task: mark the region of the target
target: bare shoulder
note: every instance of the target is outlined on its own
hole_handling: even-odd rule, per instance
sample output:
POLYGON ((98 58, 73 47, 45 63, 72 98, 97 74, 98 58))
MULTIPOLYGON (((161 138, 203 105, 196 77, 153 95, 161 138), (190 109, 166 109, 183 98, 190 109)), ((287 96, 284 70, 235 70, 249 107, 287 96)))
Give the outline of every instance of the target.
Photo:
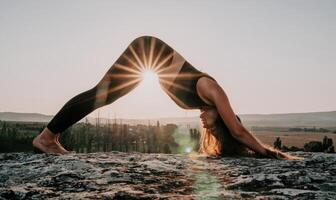
POLYGON ((199 78, 196 84, 196 89, 198 94, 202 100, 203 100, 207 103, 211 105, 215 105, 214 104, 211 100, 210 101, 212 93, 220 87, 216 81, 208 77, 204 76, 204 77, 199 78))
POLYGON ((197 82, 196 87, 199 92, 204 93, 209 92, 209 90, 213 90, 217 88, 218 87, 220 87, 216 81, 208 77, 204 76, 204 77, 199 78, 197 82))
POLYGON ((202 76, 204 77, 200 77, 198 80, 197 85, 207 85, 216 84, 218 83, 214 80, 206 76, 202 76))

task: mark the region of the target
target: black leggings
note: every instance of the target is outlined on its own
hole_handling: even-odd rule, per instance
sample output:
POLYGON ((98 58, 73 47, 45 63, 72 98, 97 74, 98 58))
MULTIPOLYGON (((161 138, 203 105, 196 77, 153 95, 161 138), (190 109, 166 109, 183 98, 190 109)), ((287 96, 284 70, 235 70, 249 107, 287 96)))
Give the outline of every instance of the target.
POLYGON ((79 94, 68 101, 59 111, 48 124, 47 128, 54 133, 61 133, 69 127, 80 120, 93 111, 98 108, 111 103, 128 93, 140 83, 141 79, 141 71, 146 68, 150 68, 157 70, 164 71, 165 67, 175 63, 172 63, 174 55, 179 54, 168 45, 158 38, 151 36, 141 36, 132 41, 131 43, 107 72, 99 83, 91 89, 79 94))

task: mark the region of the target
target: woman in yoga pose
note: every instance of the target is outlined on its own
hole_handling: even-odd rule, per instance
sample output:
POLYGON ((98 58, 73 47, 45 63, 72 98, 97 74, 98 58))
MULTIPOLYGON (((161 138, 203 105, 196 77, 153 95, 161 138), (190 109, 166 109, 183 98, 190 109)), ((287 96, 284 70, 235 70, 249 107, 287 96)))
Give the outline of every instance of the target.
POLYGON ((200 71, 195 68, 189 63, 177 52, 172 48, 161 40, 152 36, 141 36, 132 41, 126 49, 98 83, 92 88, 70 99, 59 111, 48 124, 46 128, 33 140, 33 147, 45 153, 54 153, 65 154, 69 152, 59 143, 59 137, 62 132, 75 123, 80 120, 93 111, 98 108, 111 103, 133 90, 142 81, 142 75, 144 70, 153 70, 158 76, 161 87, 172 100, 179 106, 184 109, 199 109, 201 112, 200 119, 201 117, 204 129, 201 138, 201 146, 200 151, 209 155, 221 156, 228 155, 250 155, 253 153, 262 157, 267 157, 279 159, 302 159, 282 152, 262 143, 249 132, 242 124, 240 119, 233 111, 224 90, 218 85, 215 79, 208 74, 200 71))

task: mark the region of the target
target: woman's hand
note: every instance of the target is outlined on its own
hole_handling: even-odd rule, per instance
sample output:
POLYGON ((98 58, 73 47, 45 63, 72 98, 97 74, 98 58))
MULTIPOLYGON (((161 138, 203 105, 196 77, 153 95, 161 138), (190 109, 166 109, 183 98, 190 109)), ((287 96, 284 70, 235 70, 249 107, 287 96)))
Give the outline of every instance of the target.
POLYGON ((281 160, 302 160, 305 158, 291 155, 288 154, 275 149, 267 148, 267 147, 265 148, 267 153, 266 154, 267 157, 273 158, 281 160))

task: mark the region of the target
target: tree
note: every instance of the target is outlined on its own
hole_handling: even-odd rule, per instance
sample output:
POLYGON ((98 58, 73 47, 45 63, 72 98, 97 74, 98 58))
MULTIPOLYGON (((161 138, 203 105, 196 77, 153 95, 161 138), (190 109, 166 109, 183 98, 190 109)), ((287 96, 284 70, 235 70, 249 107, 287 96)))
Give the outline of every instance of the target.
POLYGON ((327 137, 328 136, 324 136, 322 143, 322 147, 324 152, 329 153, 334 153, 334 148, 332 139, 327 137))
POLYGON ((164 143, 164 148, 163 149, 164 153, 168 154, 172 153, 171 152, 169 145, 166 143, 165 145, 164 143))
POLYGON ((310 142, 305 144, 304 146, 304 150, 308 152, 321 152, 323 151, 322 142, 318 141, 312 141, 310 142))
POLYGON ((274 142, 274 148, 279 149, 281 149, 282 145, 282 143, 280 137, 277 137, 275 141, 274 142))

